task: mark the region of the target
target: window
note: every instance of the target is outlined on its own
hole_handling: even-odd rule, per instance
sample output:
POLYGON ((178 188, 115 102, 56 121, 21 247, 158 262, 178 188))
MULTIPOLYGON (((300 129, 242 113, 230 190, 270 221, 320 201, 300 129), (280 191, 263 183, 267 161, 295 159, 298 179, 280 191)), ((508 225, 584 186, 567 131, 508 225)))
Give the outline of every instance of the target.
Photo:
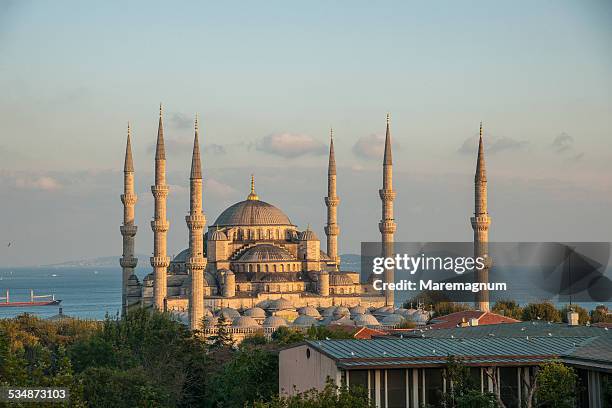
POLYGON ((402 369, 393 369, 391 370, 387 370, 387 396, 388 408, 406 408, 406 371, 402 369))
POLYGON ((442 369, 424 369, 425 383, 425 390, 426 404, 435 406, 439 406, 441 401, 441 397, 443 392, 443 384, 442 369))
POLYGON ((368 387, 368 370, 351 370, 349 373, 349 384, 350 388, 354 388, 358 387, 362 388, 367 391, 368 387))
POLYGON ((508 408, 518 407, 518 375, 516 367, 499 367, 499 374, 500 392, 502 400, 508 408))

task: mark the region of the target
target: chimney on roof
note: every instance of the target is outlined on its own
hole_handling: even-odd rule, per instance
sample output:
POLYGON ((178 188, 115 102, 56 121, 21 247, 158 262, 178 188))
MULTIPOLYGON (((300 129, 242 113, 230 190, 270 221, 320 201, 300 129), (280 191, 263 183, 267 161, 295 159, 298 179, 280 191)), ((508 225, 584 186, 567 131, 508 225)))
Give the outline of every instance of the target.
POLYGON ((571 309, 570 309, 567 314, 567 318, 568 326, 578 326, 579 324, 579 314, 573 310, 571 309))
POLYGON ((470 318, 469 321, 469 326, 476 327, 474 326, 478 326, 478 319, 476 318, 470 318))

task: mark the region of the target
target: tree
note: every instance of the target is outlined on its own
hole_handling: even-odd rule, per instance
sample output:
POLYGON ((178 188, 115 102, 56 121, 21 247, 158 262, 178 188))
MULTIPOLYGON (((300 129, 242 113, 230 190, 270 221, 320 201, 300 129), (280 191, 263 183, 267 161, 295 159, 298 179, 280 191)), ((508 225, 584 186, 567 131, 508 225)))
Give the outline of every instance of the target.
POLYGON ((523 310, 517 302, 513 300, 498 300, 494 305, 492 309, 493 312, 502 315, 509 317, 514 319, 521 320, 523 316, 523 310))
POLYGON ((444 373, 445 378, 448 385, 446 394, 443 395, 442 402, 444 407, 453 408, 493 408, 497 407, 495 395, 488 393, 484 393, 480 392, 480 384, 477 384, 470 374, 468 367, 463 364, 462 360, 458 359, 450 355, 447 359, 446 369, 444 373))
POLYGON ((553 322, 561 322, 561 315, 559 311, 555 307, 552 303, 548 302, 544 302, 540 303, 531 303, 526 306, 523 311, 522 321, 541 320, 553 322))
POLYGON ((277 344, 282 346, 289 345, 297 343, 304 341, 306 337, 303 332, 283 326, 281 326, 272 334, 272 338, 273 342, 277 344))
POLYGON ((328 326, 311 326, 307 331, 306 338, 310 340, 340 339, 352 339, 354 334, 357 329, 350 331, 348 331, 338 327, 328 326))
POLYGON ((555 408, 570 408, 575 406, 577 379, 578 378, 573 368, 567 366, 559 362, 551 362, 542 365, 539 370, 536 376, 536 387, 535 396, 539 406, 555 408))
POLYGON ((464 303, 450 302, 442 301, 434 304, 433 309, 435 316, 444 316, 453 313, 471 310, 475 310, 471 305, 464 303))
POLYGON ((213 342, 212 346, 216 348, 228 347, 234 345, 234 340, 231 334, 228 329, 228 323, 224 315, 222 313, 218 319, 217 324, 216 322, 217 334, 210 337, 213 342))
POLYGON ((574 311, 574 312, 578 313, 579 317, 579 324, 584 325, 590 321, 589 313, 586 309, 574 304, 572 305, 566 305, 560 310, 562 321, 568 323, 567 315, 570 310, 574 311))
POLYGON ((598 305, 594 310, 590 312, 591 317, 591 321, 594 323, 612 323, 612 314, 609 313, 607 307, 603 305, 598 305))
POLYGON ((274 396, 269 402, 259 401, 253 404, 253 408, 317 408, 321 407, 328 408, 374 408, 374 401, 371 401, 366 390, 361 387, 351 387, 350 390, 346 387, 337 387, 329 378, 323 390, 312 389, 307 391, 290 396, 274 396))

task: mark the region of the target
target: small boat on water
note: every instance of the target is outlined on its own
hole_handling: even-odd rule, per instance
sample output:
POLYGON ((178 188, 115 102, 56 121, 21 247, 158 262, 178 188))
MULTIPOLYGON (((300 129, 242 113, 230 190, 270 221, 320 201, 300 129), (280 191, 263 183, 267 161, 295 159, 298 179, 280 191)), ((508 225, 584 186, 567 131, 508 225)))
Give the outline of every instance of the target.
POLYGON ((52 306, 61 304, 61 299, 55 299, 55 294, 49 295, 34 295, 33 289, 30 292, 30 301, 10 301, 9 291, 7 289, 5 297, 0 297, 0 307, 22 307, 45 306, 52 306))

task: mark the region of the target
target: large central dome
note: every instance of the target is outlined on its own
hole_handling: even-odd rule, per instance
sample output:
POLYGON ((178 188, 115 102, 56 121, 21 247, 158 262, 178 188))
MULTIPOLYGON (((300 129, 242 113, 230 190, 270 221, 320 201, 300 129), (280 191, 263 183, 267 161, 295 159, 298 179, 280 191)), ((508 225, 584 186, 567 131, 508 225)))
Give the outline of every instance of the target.
POLYGON ((218 226, 254 226, 269 225, 292 226, 288 217, 278 208, 266 202, 259 200, 259 196, 255 193, 254 178, 252 174, 251 179, 251 190, 246 200, 237 203, 231 206, 221 213, 213 225, 218 226))
POLYGON ((229 207, 221 213, 214 223, 215 226, 248 226, 271 225, 292 225, 288 217, 278 208, 266 202, 255 199, 247 199, 247 200, 239 202, 229 207))

